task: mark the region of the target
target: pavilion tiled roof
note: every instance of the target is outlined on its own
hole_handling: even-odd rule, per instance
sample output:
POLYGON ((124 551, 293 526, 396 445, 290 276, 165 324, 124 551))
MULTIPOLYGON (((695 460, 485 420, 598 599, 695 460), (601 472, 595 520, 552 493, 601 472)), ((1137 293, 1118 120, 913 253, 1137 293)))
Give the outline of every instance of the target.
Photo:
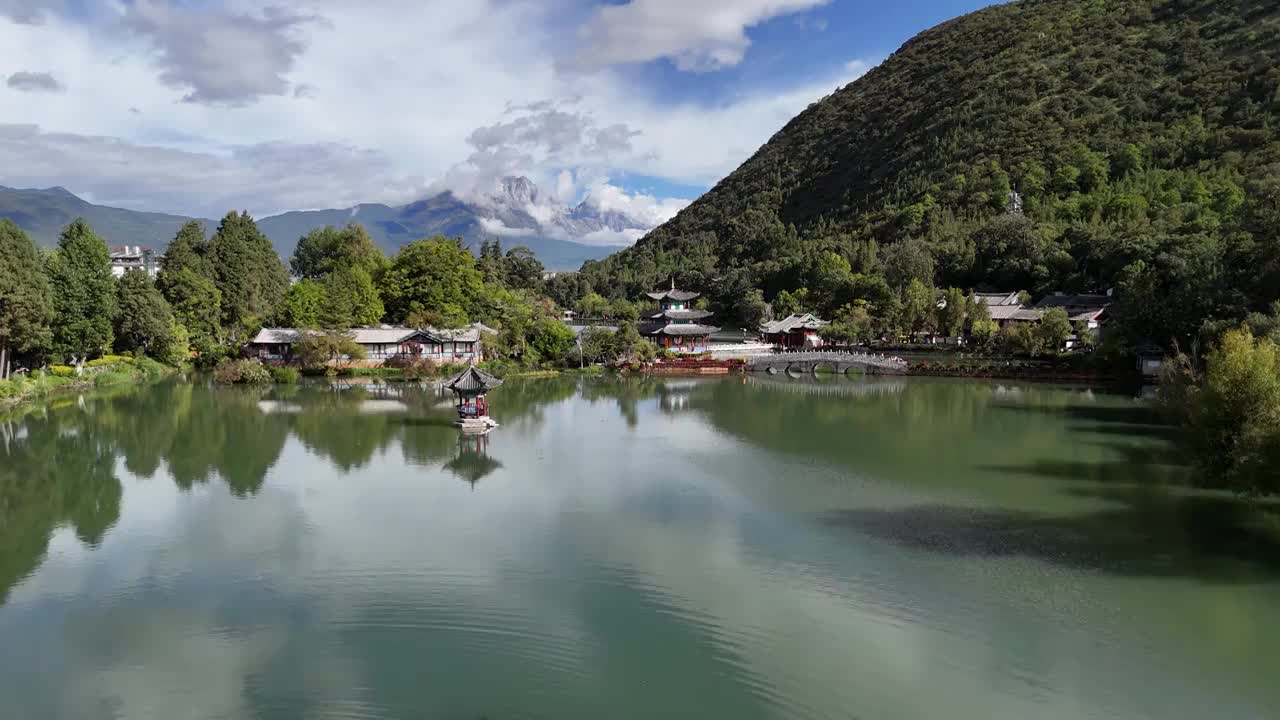
POLYGON ((702 295, 699 293, 673 289, 663 291, 647 293, 647 296, 657 301, 670 300, 680 302, 684 302, 694 300, 702 295))
POLYGON ((673 324, 662 326, 651 331, 650 334, 655 335, 663 335, 684 337, 685 336, 700 336, 709 335, 721 329, 717 327, 688 323, 690 324, 673 324))
POLYGON ((501 385, 503 381, 472 366, 463 371, 446 382, 444 387, 459 393, 486 393, 501 385))
POLYGON ((713 315, 713 312, 698 310, 667 310, 663 311, 658 311, 647 316, 647 319, 658 320, 663 319, 675 321, 694 321, 704 319, 713 315))

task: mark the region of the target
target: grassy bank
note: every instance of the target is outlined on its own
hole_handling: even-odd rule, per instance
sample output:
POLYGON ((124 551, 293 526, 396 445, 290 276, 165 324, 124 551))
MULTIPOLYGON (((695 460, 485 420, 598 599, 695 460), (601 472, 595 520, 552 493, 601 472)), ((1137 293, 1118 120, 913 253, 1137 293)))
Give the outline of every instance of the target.
POLYGON ((85 391, 96 388, 125 386, 156 379, 176 373, 177 369, 157 362, 148 358, 135 358, 120 356, 108 356, 89 362, 78 376, 74 368, 67 366, 52 366, 0 382, 0 410, 9 410, 27 403, 34 403, 59 394, 85 391))

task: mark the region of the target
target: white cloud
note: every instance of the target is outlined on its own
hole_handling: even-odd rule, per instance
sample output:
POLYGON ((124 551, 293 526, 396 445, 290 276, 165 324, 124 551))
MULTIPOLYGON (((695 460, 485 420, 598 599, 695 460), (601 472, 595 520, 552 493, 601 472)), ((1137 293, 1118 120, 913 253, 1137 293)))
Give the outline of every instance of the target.
MULTIPOLYGON (((552 198, 572 204, 617 177, 638 173, 681 184, 710 185, 741 163, 800 109, 863 72, 864 62, 787 86, 748 91, 723 101, 671 103, 630 85, 611 69, 566 73, 555 61, 574 40, 552 22, 548 3, 537 0, 390 0, 373 4, 333 0, 281 0, 282 10, 264 13, 253 0, 230 0, 215 14, 204 4, 149 0, 141 5, 100 6, 96 24, 61 13, 35 13, 37 3, 0 2, 0 68, 38 67, 69 89, 66 93, 25 93, 0 86, 7 127, 0 131, 0 185, 62 186, 105 202, 140 209, 216 217, 232 207, 262 214, 281 210, 348 206, 360 202, 402 203, 443 187, 473 196, 488 191, 505 175, 528 175, 552 198), (146 32, 136 31, 141 12, 152 12, 146 32), (177 49, 176 37, 208 48, 177 49), (41 24, 17 23, 19 9, 41 24), (131 16, 135 32, 120 32, 131 16)), ((727 24, 738 29, 816 1, 781 0, 775 3, 723 2, 727 24)), ((641 195, 630 201, 641 218, 669 215, 677 203, 641 195)), ((699 28, 710 22, 705 8, 678 13, 699 28)))
POLYGON ((304 48, 298 36, 301 26, 317 18, 275 7, 267 7, 260 16, 195 10, 174 5, 170 0, 135 0, 125 8, 123 25, 145 38, 157 50, 161 69, 160 79, 169 86, 189 91, 184 101, 234 105, 247 103, 265 95, 285 95, 290 87, 284 77, 304 48))
POLYGON ((770 19, 826 4, 826 0, 631 0, 625 4, 599 6, 578 32, 583 45, 574 57, 578 65, 596 67, 627 63, 638 63, 667 58, 683 71, 707 71, 735 65, 742 61, 750 44, 746 29, 770 19))
POLYGON ((136 144, 110 137, 44 132, 30 125, 0 125, 0 166, 4 167, 3 184, 21 187, 43 187, 62 185, 84 198, 106 205, 167 210, 217 219, 229 209, 248 209, 260 215, 289 209, 353 205, 373 197, 393 202, 408 202, 425 194, 423 180, 396 175, 393 163, 381 153, 334 144, 267 143, 224 147, 215 152, 193 151, 136 144))
POLYGON ((691 203, 687 200, 676 198, 660 199, 654 196, 641 193, 627 194, 623 189, 607 183, 602 183, 591 188, 584 202, 589 205, 603 212, 618 212, 638 221, 648 228, 655 227, 669 220, 691 203))

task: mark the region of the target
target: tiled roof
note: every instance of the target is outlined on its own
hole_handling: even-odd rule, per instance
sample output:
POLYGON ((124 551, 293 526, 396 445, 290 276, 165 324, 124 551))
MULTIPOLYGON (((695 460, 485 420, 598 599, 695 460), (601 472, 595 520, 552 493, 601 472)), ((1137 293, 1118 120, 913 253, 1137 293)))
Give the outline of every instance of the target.
POLYGON ((1030 321, 1032 322, 1041 320, 1045 314, 1043 310, 1028 308, 1018 308, 1009 319, 1017 321, 1030 321))
MULTIPOLYGON (((490 329, 478 323, 464 328, 444 330, 429 328, 418 329, 403 327, 355 328, 348 331, 356 343, 364 345, 398 344, 409 340, 420 334, 423 340, 434 342, 479 342, 482 332, 494 332, 490 329)), ((314 333, 319 331, 291 328, 264 328, 252 339, 251 344, 291 344, 299 341, 305 333, 314 333)))
POLYGON ((1015 306, 1020 305, 1017 291, 1010 293, 973 293, 976 298, 990 307, 1003 306, 1015 306))
POLYGON ((1076 308, 1102 308, 1112 303, 1112 298, 1105 295, 1080 295, 1057 294, 1044 297, 1035 304, 1037 308, 1067 307, 1076 308))
POLYGON ((658 301, 665 300, 670 300, 680 302, 689 301, 700 297, 700 293, 672 289, 664 291, 647 293, 648 297, 658 301))
POLYGON ((655 335, 682 336, 695 336, 710 335, 720 329, 716 327, 694 324, 671 324, 653 330, 650 334, 655 335))
POLYGON ((991 319, 997 321, 1014 319, 1017 314, 1026 309, 1020 305, 990 305, 988 309, 991 319))
POLYGON ((807 313, 802 315, 793 314, 781 320, 773 321, 762 325, 762 332, 766 334, 774 334, 787 333, 801 329, 816 330, 831 324, 822 320, 811 314, 807 313))
POLYGON ((713 313, 708 311, 694 310, 666 310, 647 315, 648 319, 665 319, 677 321, 690 321, 704 319, 713 315, 713 313))
POLYGON ((503 380, 490 375, 473 366, 468 368, 445 383, 444 387, 453 391, 468 393, 487 392, 501 385, 503 380))

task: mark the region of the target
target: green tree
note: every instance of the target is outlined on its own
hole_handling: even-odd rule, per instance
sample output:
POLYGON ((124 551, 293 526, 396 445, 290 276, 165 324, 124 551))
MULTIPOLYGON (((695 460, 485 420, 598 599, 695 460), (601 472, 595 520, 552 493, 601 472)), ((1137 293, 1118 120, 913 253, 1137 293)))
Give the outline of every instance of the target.
POLYGON ((116 308, 115 282, 110 269, 110 253, 106 244, 83 219, 76 219, 62 231, 57 248, 48 261, 48 273, 52 290, 53 323, 53 349, 57 355, 70 358, 79 368, 91 356, 101 354, 110 348, 113 340, 113 319, 116 308))
POLYGON ((772 310, 775 318, 781 319, 801 312, 801 305, 798 298, 786 289, 783 289, 776 295, 772 304, 772 310))
POLYGON ((116 283, 116 298, 117 308, 115 328, 115 348, 124 352, 139 352, 157 359, 171 358, 172 348, 176 341, 174 327, 175 321, 171 307, 146 273, 142 271, 134 270, 125 273, 116 283))
POLYGON ((594 292, 590 292, 579 300, 575 309, 579 317, 595 319, 604 318, 609 315, 611 308, 609 301, 602 296, 594 292))
POLYGON ((913 334, 929 330, 936 326, 936 303, 934 290, 919 279, 912 279, 903 293, 902 314, 904 327, 913 334))
POLYGON ((504 269, 503 278, 506 285, 514 289, 534 289, 541 286, 544 267, 532 250, 524 246, 518 246, 507 251, 503 265, 504 269))
POLYGON ((869 305, 864 301, 859 300, 852 304, 844 307, 834 318, 831 324, 821 329, 818 334, 825 340, 840 345, 868 344, 875 339, 875 323, 869 309, 869 305))
MULTIPOLYGON (((1254 338, 1247 329, 1240 328, 1226 332, 1219 345, 1207 355, 1203 379, 1196 376, 1189 363, 1181 363, 1182 372, 1164 377, 1160 390, 1161 401, 1183 422, 1186 444, 1191 450, 1204 479, 1210 483, 1247 493, 1280 493, 1280 477, 1275 470, 1280 462, 1280 348, 1268 338, 1254 338)), ((1170 363, 1175 371, 1180 366, 1170 363)))
POLYGON ((990 309, 987 304, 979 299, 975 294, 970 294, 966 304, 966 329, 972 339, 983 346, 990 343, 999 331, 999 325, 991 318, 990 309))
POLYGON ((1034 356, 1039 354, 1043 347, 1042 337, 1031 322, 1012 322, 999 329, 997 343, 1004 352, 1014 354, 1026 354, 1034 356))
POLYGON ((323 281, 323 302, 320 314, 320 321, 324 326, 332 328, 348 328, 358 326, 371 326, 380 322, 384 313, 384 306, 371 277, 362 267, 340 267, 328 274, 323 281))
POLYGON ((0 380, 8 379, 14 352, 31 352, 45 347, 51 339, 50 326, 52 308, 49 285, 39 253, 27 235, 8 218, 0 220, 0 380))
POLYGON ((486 285, 506 285, 506 260, 503 254, 500 240, 490 240, 486 239, 481 242, 477 263, 477 267, 481 273, 483 281, 486 285))
POLYGON ((341 229, 330 226, 315 229, 299 239, 290 263, 293 274, 302 279, 320 280, 339 269, 361 269, 372 277, 384 270, 388 261, 361 224, 352 223, 341 229))
POLYGON ((640 335, 636 326, 633 322, 625 322, 615 333, 613 345, 618 357, 628 361, 635 361, 647 363, 652 361, 657 347, 640 335))
POLYGON ((203 226, 196 221, 184 225, 170 243, 161 259, 161 269, 156 279, 156 286, 170 305, 177 321, 187 329, 192 344, 202 353, 209 353, 221 343, 221 294, 213 280, 211 267, 207 258, 208 246, 203 226))
POLYGON ((882 262, 885 278, 891 288, 899 290, 906 288, 914 280, 918 280, 927 286, 932 287, 935 274, 935 262, 932 251, 924 241, 917 239, 911 239, 885 246, 882 250, 882 262))
POLYGON ((640 309, 638 305, 624 298, 619 298, 611 303, 609 315, 612 319, 622 322, 637 322, 640 318, 640 309))
POLYGON ((326 300, 325 286, 316 280, 302 279, 291 285, 276 321, 282 326, 296 328, 317 328, 321 326, 321 315, 325 308, 326 300))
POLYGON ((1091 329, 1086 321, 1076 321, 1073 325, 1073 330, 1076 337, 1077 347, 1084 349, 1093 349, 1097 343, 1097 334, 1095 330, 1091 329))
POLYGON ((1066 311, 1059 307, 1047 310, 1036 327, 1035 331, 1041 346, 1053 352, 1057 352, 1062 349, 1072 331, 1072 327, 1066 311))
POLYGON ((334 362, 345 359, 354 360, 364 359, 366 354, 363 346, 357 343, 349 332, 331 330, 308 332, 295 346, 295 350, 303 366, 313 370, 323 368, 334 362))
POLYGON ((414 312, 433 312, 443 314, 468 314, 476 304, 483 291, 482 277, 473 255, 460 242, 437 236, 415 241, 401 248, 383 277, 380 289, 388 320, 402 323, 414 312))
POLYGON ((576 337, 572 329, 558 320, 547 317, 543 317, 536 320, 532 328, 529 344, 529 349, 536 354, 536 359, 548 363, 562 363, 574 346, 576 341, 576 337))
POLYGON ((214 281, 221 295, 221 318, 223 327, 234 344, 243 341, 263 319, 270 317, 283 300, 289 287, 288 274, 270 242, 247 213, 231 213, 224 217, 208 246, 208 255, 214 281))
POLYGON ((968 305, 966 297, 963 291, 957 288, 950 288, 945 291, 943 298, 944 305, 937 310, 939 330, 946 336, 954 338, 962 336, 964 332, 966 313, 968 305))
POLYGON ((847 300, 851 290, 853 275, 850 263, 840 254, 828 251, 821 255, 814 267, 810 286, 817 295, 820 303, 828 307, 840 307, 842 301, 847 300))
POLYGON ((589 327, 578 336, 578 346, 581 360, 586 363, 606 362, 612 360, 616 355, 615 332, 601 327, 589 327))

